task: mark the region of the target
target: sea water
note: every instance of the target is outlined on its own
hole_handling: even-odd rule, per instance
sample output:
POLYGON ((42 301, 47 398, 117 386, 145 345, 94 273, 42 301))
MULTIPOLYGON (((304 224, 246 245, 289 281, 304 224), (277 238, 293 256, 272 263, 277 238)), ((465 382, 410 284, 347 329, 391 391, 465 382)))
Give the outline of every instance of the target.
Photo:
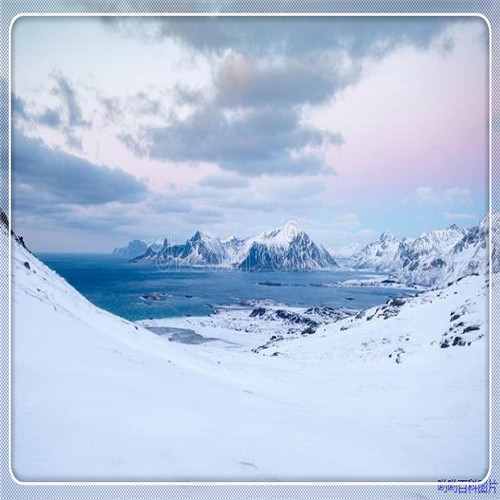
POLYGON ((406 295, 409 291, 379 287, 338 287, 339 282, 353 278, 362 279, 374 274, 365 272, 346 270, 307 272, 247 272, 235 270, 196 268, 168 269, 149 264, 131 264, 127 260, 100 254, 39 254, 39 258, 66 280, 95 305, 127 319, 134 320, 180 316, 196 316, 212 314, 219 306, 248 305, 256 301, 268 300, 285 305, 305 307, 323 305, 360 309, 383 303, 390 297, 406 295))

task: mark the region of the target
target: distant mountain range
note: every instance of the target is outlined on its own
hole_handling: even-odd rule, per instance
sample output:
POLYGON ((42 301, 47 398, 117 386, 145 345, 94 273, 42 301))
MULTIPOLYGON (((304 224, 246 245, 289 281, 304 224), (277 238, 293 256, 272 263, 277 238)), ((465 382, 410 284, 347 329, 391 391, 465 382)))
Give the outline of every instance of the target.
MULTIPOLYGON (((127 258, 134 262, 150 262, 172 266, 203 266, 226 267, 249 271, 306 271, 338 268, 335 257, 322 246, 317 244, 293 222, 288 222, 283 227, 248 238, 231 237, 224 240, 198 231, 183 244, 170 244, 166 239, 148 243, 138 240, 131 241, 127 247, 114 250, 113 254, 127 258)), ((479 225, 466 229, 453 225, 445 229, 435 230, 423 234, 416 238, 398 238, 385 232, 375 241, 365 246, 349 257, 341 258, 343 266, 386 273, 402 283, 421 286, 444 286, 448 283, 468 274, 485 273, 488 268, 488 245, 490 229, 487 217, 479 225)), ((493 225, 492 263, 494 272, 500 271, 500 257, 496 249, 499 235, 498 226, 499 216, 495 213, 492 217, 493 225)))
POLYGON ((336 261, 325 248, 313 242, 311 238, 293 222, 288 222, 283 227, 248 238, 238 238, 234 236, 226 239, 221 239, 197 230, 194 235, 183 244, 171 244, 165 239, 161 247, 157 245, 139 245, 136 241, 132 242, 125 249, 115 249, 114 254, 123 258, 130 247, 134 251, 141 249, 137 254, 130 257, 131 262, 153 262, 157 264, 176 266, 218 266, 229 267, 247 271, 305 271, 327 269, 337 267, 336 261))
POLYGON ((163 246, 163 240, 153 241, 149 243, 138 239, 136 239, 129 242, 126 246, 122 247, 115 248, 111 254, 115 256, 121 258, 132 259, 138 256, 145 254, 149 247, 157 251, 163 246))
MULTIPOLYGON (((414 239, 407 238, 399 239, 387 233, 383 233, 377 240, 367 245, 349 259, 349 265, 355 268, 372 270, 389 273, 400 281, 409 285, 432 286, 443 286, 466 275, 486 272, 488 268, 488 247, 490 227, 487 217, 479 225, 466 229, 453 225, 446 229, 430 231, 414 239)), ((498 272, 500 268, 498 254, 495 250, 498 239, 498 215, 492 217, 493 238, 492 260, 493 272, 498 272)))

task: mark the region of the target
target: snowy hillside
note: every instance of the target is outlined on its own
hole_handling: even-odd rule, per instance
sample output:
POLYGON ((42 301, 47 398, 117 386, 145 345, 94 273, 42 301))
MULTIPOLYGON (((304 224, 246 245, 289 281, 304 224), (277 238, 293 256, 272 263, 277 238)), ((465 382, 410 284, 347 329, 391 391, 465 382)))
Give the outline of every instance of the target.
MULTIPOLYGON (((13 469, 19 480, 194 480, 292 480, 359 479, 424 480, 483 477, 487 468, 487 288, 483 277, 468 277, 441 291, 428 292, 406 300, 394 299, 389 303, 363 312, 316 307, 305 310, 266 304, 222 310, 213 316, 150 321, 146 326, 128 322, 95 307, 17 242, 13 242, 13 469)), ((4 225, 0 237, 8 238, 4 225)))
POLYGON ((299 271, 323 269, 335 267, 336 263, 332 256, 323 248, 315 244, 305 232, 299 230, 294 223, 290 222, 284 226, 269 232, 265 232, 255 237, 242 239, 233 236, 224 240, 199 231, 183 244, 171 245, 166 240, 161 249, 148 248, 143 254, 135 258, 132 262, 154 262, 158 264, 186 266, 219 266, 234 267, 248 271, 274 270, 279 271, 299 271))
MULTIPOLYGON (((399 281, 410 286, 445 286, 449 283, 464 276, 480 273, 485 274, 488 268, 488 250, 489 230, 488 217, 479 225, 466 230, 455 225, 443 230, 436 230, 423 234, 414 240, 406 239, 400 240, 382 235, 379 240, 366 246, 350 259, 350 264, 354 267, 386 272, 399 281)), ((493 252, 494 260, 496 255, 494 238, 493 252)), ((492 227, 497 231, 497 224, 492 227)))

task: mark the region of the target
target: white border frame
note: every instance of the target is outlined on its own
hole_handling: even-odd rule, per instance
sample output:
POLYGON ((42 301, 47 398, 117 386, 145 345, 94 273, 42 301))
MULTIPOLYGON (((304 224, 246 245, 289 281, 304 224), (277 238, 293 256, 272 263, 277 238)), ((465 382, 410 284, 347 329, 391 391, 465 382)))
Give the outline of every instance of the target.
POLYGON ((15 476, 12 465, 12 407, 12 262, 12 237, 9 233, 8 265, 9 279, 8 301, 9 305, 8 327, 9 331, 8 400, 8 467, 10 476, 15 484, 30 486, 72 485, 118 486, 136 485, 140 486, 155 485, 188 486, 331 486, 423 486, 483 484, 489 480, 492 470, 492 379, 491 375, 492 353, 491 329, 492 289, 492 258, 491 254, 492 244, 491 217, 492 205, 492 87, 492 30, 490 20, 481 13, 315 13, 308 12, 298 13, 223 13, 215 12, 185 13, 32 13, 19 13, 10 21, 9 30, 8 71, 9 75, 8 87, 9 135, 8 139, 9 149, 8 153, 9 171, 8 216, 12 228, 12 64, 12 29, 17 20, 24 17, 387 17, 477 17, 484 21, 488 29, 488 153, 489 173, 488 186, 489 254, 488 340, 489 398, 488 424, 489 430, 488 441, 489 447, 487 472, 484 478, 477 482, 459 481, 382 481, 210 481, 154 481, 81 481, 22 481, 15 476))

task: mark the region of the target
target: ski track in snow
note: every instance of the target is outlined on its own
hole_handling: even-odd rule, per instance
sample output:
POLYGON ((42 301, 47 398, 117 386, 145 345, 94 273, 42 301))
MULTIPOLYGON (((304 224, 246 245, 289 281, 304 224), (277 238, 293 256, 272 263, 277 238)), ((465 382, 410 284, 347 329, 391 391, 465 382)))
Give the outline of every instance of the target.
MULTIPOLYGON (((445 478, 483 478, 488 467, 488 394, 487 285, 484 276, 471 276, 444 289, 424 292, 400 305, 385 304, 335 322, 313 316, 318 324, 314 334, 302 335, 306 326, 275 318, 276 305, 260 317, 250 317, 251 309, 237 308, 223 309, 213 316, 155 320, 134 324, 97 308, 17 243, 13 243, 13 469, 19 480, 433 480, 445 478), (146 326, 192 329, 201 336, 223 340, 192 345, 171 341, 148 330, 146 326), (451 340, 458 336, 465 344, 441 348, 446 332, 451 340)), ((285 308, 303 317, 305 310, 285 308)))

